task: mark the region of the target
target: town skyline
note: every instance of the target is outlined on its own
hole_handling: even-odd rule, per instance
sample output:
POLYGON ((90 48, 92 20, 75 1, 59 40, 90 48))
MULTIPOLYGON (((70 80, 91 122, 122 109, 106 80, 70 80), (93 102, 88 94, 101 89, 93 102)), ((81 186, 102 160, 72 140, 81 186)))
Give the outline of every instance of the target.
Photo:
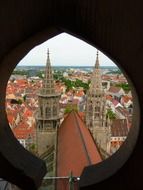
MULTIPOLYGON (((33 48, 18 64, 17 66, 44 66, 45 64, 45 56, 47 52, 47 49, 49 49, 51 56, 52 54, 51 58, 52 66, 93 66, 95 65, 96 55, 97 49, 82 40, 79 39, 66 33, 62 33, 62 34, 56 36, 33 48)), ((101 62, 101 66, 116 66, 111 59, 110 59, 101 52, 99 50, 99 55, 101 62)))
MULTIPOLYGON (((52 190, 58 189, 62 185, 64 189, 68 190, 69 188, 71 175, 69 175, 69 171, 72 171, 72 175, 76 179, 80 179, 84 167, 101 162, 114 154, 120 147, 126 139, 132 123, 133 104, 132 99, 131 90, 124 75, 119 72, 115 72, 114 68, 106 69, 107 72, 101 72, 100 67, 99 51, 96 52, 96 63, 92 72, 88 69, 85 73, 82 67, 72 69, 66 68, 59 70, 58 69, 52 70, 52 62, 49 54, 49 50, 47 50, 46 65, 45 70, 39 70, 37 69, 28 71, 26 67, 18 71, 16 69, 8 82, 6 96, 6 111, 10 127, 18 141, 28 150, 46 162, 47 172, 43 181, 40 189, 46 189, 47 187, 52 190), (67 176, 67 181, 56 181, 56 174, 61 180, 62 176, 67 176), (77 146, 79 151, 72 146, 73 144, 77 146), (78 159, 80 156, 81 160, 78 159)), ((78 190, 78 180, 76 180, 73 185, 74 189, 78 190)))

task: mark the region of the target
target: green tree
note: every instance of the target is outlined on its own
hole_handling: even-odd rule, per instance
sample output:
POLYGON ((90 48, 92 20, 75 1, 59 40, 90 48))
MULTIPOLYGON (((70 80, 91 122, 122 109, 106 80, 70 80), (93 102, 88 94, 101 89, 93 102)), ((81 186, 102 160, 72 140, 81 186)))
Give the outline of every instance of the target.
POLYGON ((43 79, 43 77, 44 71, 40 71, 35 75, 37 76, 42 79, 43 79))
POLYGON ((25 102, 27 97, 26 93, 23 97, 23 101, 25 102))
POLYGON ((15 75, 26 75, 27 76, 28 75, 28 71, 24 70, 14 70, 12 74, 15 75))
POLYGON ((64 82, 67 88, 67 91, 73 88, 74 86, 71 80, 67 79, 66 78, 65 82, 64 82))
POLYGON ((64 112, 66 114, 71 112, 72 111, 78 111, 77 106, 78 105, 67 105, 64 112))
POLYGON ((108 109, 106 115, 107 119, 109 117, 110 120, 112 120, 116 119, 116 114, 110 109, 108 109))
POLYGON ((125 92, 127 92, 131 90, 131 88, 128 83, 120 83, 116 84, 117 87, 121 87, 125 92))
POLYGON ((33 143, 29 145, 28 148, 29 151, 34 154, 37 155, 37 149, 36 144, 33 143))
POLYGON ((18 99, 17 102, 17 103, 21 105, 23 103, 22 99, 18 99))

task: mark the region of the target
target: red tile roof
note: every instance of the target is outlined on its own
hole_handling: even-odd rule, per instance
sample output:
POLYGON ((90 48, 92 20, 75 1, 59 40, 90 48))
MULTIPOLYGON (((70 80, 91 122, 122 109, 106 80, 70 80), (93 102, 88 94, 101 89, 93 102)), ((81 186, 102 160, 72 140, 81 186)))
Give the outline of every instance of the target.
POLYGON ((121 107, 117 107, 116 110, 122 114, 123 116, 128 117, 129 115, 129 111, 128 113, 127 109, 121 107))
POLYGON ((120 87, 111 86, 109 90, 109 92, 113 93, 117 93, 122 89, 120 87))
POLYGON ((13 128, 13 132, 16 138, 19 139, 25 139, 26 140, 29 136, 29 135, 33 136, 35 133, 35 129, 34 124, 32 127, 28 127, 30 126, 25 122, 21 122, 17 127, 13 128))
POLYGON ((23 113, 25 118, 30 117, 32 117, 33 114, 31 110, 26 108, 24 113, 23 113))
POLYGON ((78 112, 78 114, 83 121, 85 120, 85 112, 78 112))
POLYGON ((113 121, 113 125, 112 123, 111 129, 112 137, 123 137, 128 135, 128 128, 127 121, 126 120, 116 119, 114 120, 113 121))
POLYGON ((78 90, 80 91, 76 91, 74 94, 74 96, 80 97, 84 95, 84 91, 82 90, 78 90))
POLYGON ((132 101, 132 97, 130 97, 126 95, 122 97, 122 101, 125 103, 128 103, 129 100, 132 101))
POLYGON ((14 120, 14 116, 12 114, 8 114, 7 117, 10 124, 12 125, 14 120))
POLYGON ((114 98, 110 95, 106 95, 106 99, 110 101, 114 100, 112 99, 114 98))
POLYGON ((112 103, 115 105, 113 106, 117 106, 119 103, 119 101, 118 101, 114 99, 113 98, 112 103))
POLYGON ((61 125, 58 132, 58 137, 57 158, 57 176, 68 176, 70 172, 71 171, 72 171, 74 176, 80 176, 84 167, 89 165, 91 164, 95 164, 101 161, 101 158, 96 146, 96 145, 89 131, 77 113, 73 111, 67 116, 61 125))

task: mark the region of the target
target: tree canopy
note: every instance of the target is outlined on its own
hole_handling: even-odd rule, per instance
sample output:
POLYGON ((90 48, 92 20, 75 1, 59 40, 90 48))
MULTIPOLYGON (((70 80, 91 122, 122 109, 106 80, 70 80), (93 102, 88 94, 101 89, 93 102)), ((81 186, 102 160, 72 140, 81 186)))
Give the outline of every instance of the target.
POLYGON ((111 110, 113 109, 108 109, 106 115, 107 119, 109 117, 110 120, 112 120, 116 119, 116 114, 111 110))

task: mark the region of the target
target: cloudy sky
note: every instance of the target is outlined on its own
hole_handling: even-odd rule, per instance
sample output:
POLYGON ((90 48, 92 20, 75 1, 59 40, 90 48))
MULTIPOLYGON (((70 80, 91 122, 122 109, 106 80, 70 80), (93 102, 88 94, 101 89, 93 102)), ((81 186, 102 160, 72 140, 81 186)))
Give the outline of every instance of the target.
MULTIPOLYGON (((30 51, 19 63, 19 65, 41 65, 41 66, 46 64, 47 48, 49 48, 50 52, 50 57, 52 66, 93 66, 95 63, 97 49, 83 41, 76 38, 66 33, 62 33, 62 34, 56 36, 38 46, 37 46, 30 51)), ((114 66, 114 63, 103 54, 100 51, 99 54, 100 65, 103 66, 114 66)))

